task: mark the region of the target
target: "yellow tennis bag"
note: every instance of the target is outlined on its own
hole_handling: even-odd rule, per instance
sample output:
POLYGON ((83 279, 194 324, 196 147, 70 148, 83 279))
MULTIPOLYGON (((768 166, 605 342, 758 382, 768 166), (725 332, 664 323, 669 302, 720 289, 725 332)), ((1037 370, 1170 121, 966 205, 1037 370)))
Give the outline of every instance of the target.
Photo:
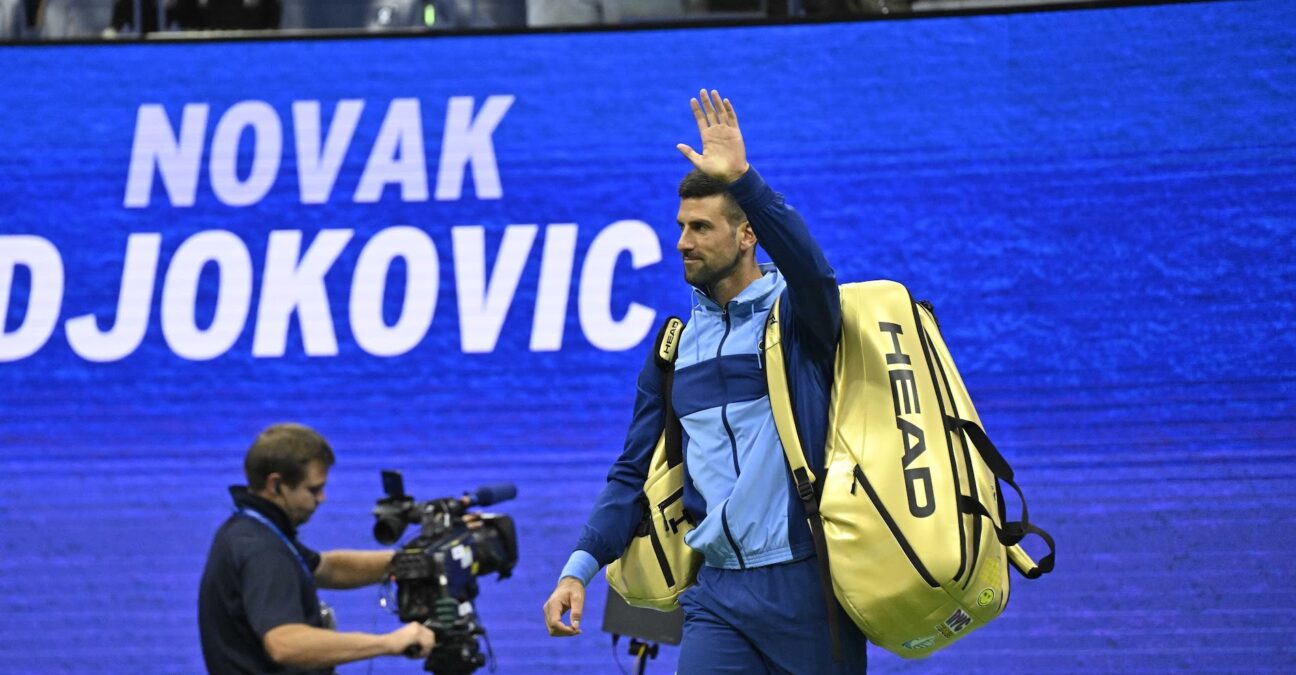
POLYGON ((1009 597, 1008 563, 1030 579, 1053 570, 1054 556, 1052 537, 1029 522, 1023 497, 1021 520, 1008 522, 997 482, 1007 483, 1021 496, 1009 466, 981 429, 979 419, 947 349, 929 305, 914 302, 905 286, 887 280, 841 285, 842 329, 836 357, 822 485, 814 485, 798 440, 789 399, 776 307, 769 313, 764 344, 771 404, 779 434, 814 536, 821 564, 830 570, 832 594, 871 642, 908 659, 922 657, 955 641, 1000 615, 1009 597), (1037 566, 1017 543, 1030 532, 1046 541, 1050 551, 1037 566))
POLYGON ((663 377, 662 396, 666 405, 664 430, 656 444, 639 501, 643 509, 643 515, 634 535, 623 556, 610 564, 605 572, 609 585, 632 606, 672 611, 678 607, 677 596, 693 584, 703 557, 685 543, 684 537, 695 525, 685 511, 683 501, 684 472, 680 423, 670 403, 675 354, 684 323, 676 317, 669 317, 660 330, 657 340, 655 361, 663 377))
MULTIPOLYGON (((815 485, 797 437, 784 366, 777 304, 770 313, 763 342, 770 401, 782 445, 807 514, 828 589, 871 641, 906 658, 922 657, 950 643, 1001 614, 1009 595, 1008 563, 1032 579, 1054 568, 1053 540, 1028 520, 1023 499, 1021 520, 1008 522, 996 483, 1003 481, 1019 492, 1010 467, 987 438, 943 340, 929 306, 913 302, 906 287, 891 281, 841 285, 842 333, 837 351, 822 485, 815 485), (1037 565, 1016 543, 1029 532, 1044 538, 1051 552, 1037 565)), ((683 463, 677 421, 669 404, 674 352, 683 323, 672 316, 658 333, 656 362, 662 371, 667 420, 651 459, 641 499, 644 515, 625 553, 605 570, 609 585, 632 605, 667 611, 676 609, 678 595, 693 584, 702 557, 683 541, 694 525, 683 510, 683 463)))

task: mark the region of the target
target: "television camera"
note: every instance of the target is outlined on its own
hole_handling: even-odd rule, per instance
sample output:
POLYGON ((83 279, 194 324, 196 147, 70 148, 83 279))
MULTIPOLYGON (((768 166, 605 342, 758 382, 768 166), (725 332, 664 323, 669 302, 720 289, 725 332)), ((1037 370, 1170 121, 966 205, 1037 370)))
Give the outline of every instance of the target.
POLYGON ((468 514, 466 510, 474 506, 490 506, 516 497, 516 487, 510 483, 485 486, 472 493, 420 502, 405 493, 402 475, 397 471, 386 470, 381 473, 385 496, 375 505, 374 539, 387 546, 398 542, 408 525, 419 524, 419 533, 396 550, 389 569, 389 577, 396 587, 396 610, 402 622, 419 621, 436 634, 436 643, 423 668, 437 675, 468 675, 489 661, 480 651, 479 637, 486 638, 486 629, 479 622, 473 602, 479 592, 477 577, 497 572, 500 579, 509 577, 518 559, 515 526, 510 516, 499 514, 468 514))

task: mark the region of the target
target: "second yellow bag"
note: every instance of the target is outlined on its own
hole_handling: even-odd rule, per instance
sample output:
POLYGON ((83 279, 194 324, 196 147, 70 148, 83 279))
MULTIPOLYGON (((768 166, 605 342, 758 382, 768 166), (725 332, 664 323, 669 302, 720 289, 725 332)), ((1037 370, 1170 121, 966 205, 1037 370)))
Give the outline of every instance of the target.
POLYGON ((684 322, 672 316, 663 325, 657 340, 656 362, 663 375, 663 397, 667 408, 665 428, 653 451, 644 486, 639 499, 644 514, 624 554, 606 568, 608 585, 633 606, 669 611, 676 609, 678 595, 693 584, 702 556, 684 542, 684 537, 695 525, 685 512, 683 503, 684 469, 679 424, 669 403, 672 383, 675 351, 684 322))

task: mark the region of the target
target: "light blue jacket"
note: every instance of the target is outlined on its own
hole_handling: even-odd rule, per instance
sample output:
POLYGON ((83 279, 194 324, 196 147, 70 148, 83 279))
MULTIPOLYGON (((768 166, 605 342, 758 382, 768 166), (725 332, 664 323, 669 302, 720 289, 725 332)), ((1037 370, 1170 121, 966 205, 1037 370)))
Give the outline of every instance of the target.
POLYGON ((763 274, 723 308, 700 290, 695 290, 695 306, 680 341, 675 370, 673 403, 683 428, 685 467, 689 480, 684 503, 699 525, 687 535, 685 542, 703 554, 707 565, 730 569, 765 565, 805 557, 811 550, 805 541, 794 547, 789 540, 787 474, 782 448, 773 420, 759 349, 768 313, 786 285, 780 273, 771 265, 763 267, 763 274))
MULTIPOLYGON (((704 555, 706 565, 729 569, 744 569, 802 559, 814 554, 801 503, 796 497, 772 417, 760 349, 766 317, 779 296, 784 355, 798 433, 812 470, 821 473, 834 356, 840 328, 840 300, 835 275, 799 215, 752 169, 729 188, 753 226, 756 237, 775 264, 762 266, 763 275, 722 308, 699 288, 694 291, 695 302, 677 352, 672 404, 684 430, 685 506, 698 524, 685 541, 704 555)), ((599 568, 621 556, 643 514, 638 499, 654 446, 665 421, 659 372, 650 353, 639 375, 635 409, 622 454, 612 466, 605 487, 562 574, 588 582, 599 568)))

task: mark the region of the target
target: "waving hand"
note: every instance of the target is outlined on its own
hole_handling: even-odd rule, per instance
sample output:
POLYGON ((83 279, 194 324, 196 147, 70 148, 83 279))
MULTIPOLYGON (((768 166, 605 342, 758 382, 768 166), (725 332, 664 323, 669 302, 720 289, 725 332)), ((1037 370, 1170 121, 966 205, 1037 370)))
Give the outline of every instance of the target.
POLYGON ((745 146, 738 124, 737 116, 729 99, 722 99, 717 90, 701 90, 699 98, 690 99, 690 104, 699 129, 702 143, 702 154, 682 142, 676 148, 698 169, 710 176, 731 184, 742 176, 749 168, 746 157, 745 146))

